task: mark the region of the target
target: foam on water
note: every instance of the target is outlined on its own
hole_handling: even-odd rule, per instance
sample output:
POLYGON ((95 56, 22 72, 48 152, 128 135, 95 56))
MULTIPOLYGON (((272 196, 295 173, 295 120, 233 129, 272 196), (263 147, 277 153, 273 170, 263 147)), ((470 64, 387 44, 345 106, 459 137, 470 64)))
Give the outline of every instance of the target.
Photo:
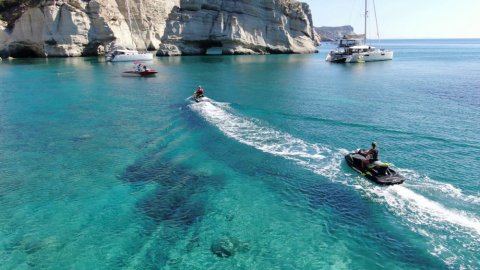
POLYGON ((415 171, 406 169, 400 169, 399 172, 406 177, 408 182, 410 186, 417 188, 421 190, 428 190, 440 193, 451 198, 476 205, 480 205, 480 196, 468 195, 464 194, 462 190, 448 183, 444 183, 433 179, 425 175, 421 175, 421 174, 415 171))
MULTIPOLYGON (((478 244, 463 245, 474 254, 480 251, 480 220, 475 214, 447 208, 443 205, 420 194, 409 188, 408 184, 388 187, 380 187, 362 179, 358 176, 354 177, 350 174, 342 172, 340 165, 344 156, 348 151, 344 149, 335 149, 327 145, 308 143, 287 133, 278 131, 265 125, 258 120, 245 118, 237 115, 226 105, 213 102, 193 103, 190 108, 229 137, 239 142, 253 147, 264 152, 291 160, 315 173, 326 177, 333 181, 351 186, 376 201, 385 204, 390 211, 402 218, 410 229, 428 238, 432 247, 431 254, 440 257, 447 265, 452 265, 466 259, 459 255, 462 251, 445 248, 447 240, 443 235, 450 234, 449 240, 454 239, 461 243, 473 242, 478 244)), ((473 196, 464 196, 462 191, 452 185, 423 177, 429 181, 414 181, 420 176, 416 172, 407 170, 400 171, 407 176, 407 181, 413 180, 412 188, 428 189, 447 194, 453 198, 474 204, 479 204, 480 198, 473 196)))
POLYGON ((283 133, 270 128, 261 126, 258 120, 242 118, 228 112, 228 107, 224 104, 218 104, 214 102, 201 102, 196 104, 192 104, 191 108, 196 111, 209 122, 216 126, 226 135, 242 143, 253 147, 264 152, 283 157, 297 162, 301 164, 329 163, 325 158, 325 155, 333 151, 327 147, 319 144, 313 144, 307 143, 286 133, 283 133))
POLYGON ((402 185, 396 185, 382 191, 381 193, 390 206, 396 206, 396 210, 410 211, 415 214, 411 216, 417 218, 417 220, 411 219, 410 220, 417 224, 424 224, 430 221, 430 225, 435 225, 435 221, 446 221, 454 225, 470 229, 480 235, 480 221, 475 217, 468 215, 470 214, 459 212, 454 210, 448 209, 439 203, 431 200, 421 195, 402 185))
MULTIPOLYGON (((472 214, 457 210, 448 208, 436 201, 431 200, 417 193, 402 184, 384 189, 376 188, 365 191, 373 193, 386 202, 391 211, 405 220, 410 229, 428 238, 430 243, 433 247, 432 254, 439 257, 448 265, 453 266, 469 260, 461 254, 465 251, 469 251, 475 256, 480 250, 480 220, 472 214), (448 242, 458 242, 463 249, 448 248, 448 242)), ((462 265, 462 269, 475 269, 475 266, 462 265)))

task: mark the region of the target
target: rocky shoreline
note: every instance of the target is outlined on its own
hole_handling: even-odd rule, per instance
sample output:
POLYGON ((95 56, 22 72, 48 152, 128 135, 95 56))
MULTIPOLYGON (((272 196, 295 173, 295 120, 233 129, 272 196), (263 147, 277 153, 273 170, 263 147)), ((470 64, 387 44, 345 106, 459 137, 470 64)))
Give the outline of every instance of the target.
POLYGON ((314 53, 319 42, 319 37, 313 27, 311 10, 307 4, 292 0, 154 0, 150 1, 128 0, 132 20, 129 25, 127 4, 126 0, 41 0, 38 5, 23 8, 21 14, 13 21, 0 21, 0 54, 1 58, 12 57, 70 57, 103 55, 113 48, 121 48, 156 51, 157 56, 204 55, 210 47, 220 47, 223 54, 229 55, 238 54, 275 54, 314 53))
POLYGON ((332 27, 329 26, 315 27, 315 30, 321 38, 322 43, 323 42, 334 42, 340 39, 345 35, 348 35, 355 34, 353 27, 349 25, 332 27))

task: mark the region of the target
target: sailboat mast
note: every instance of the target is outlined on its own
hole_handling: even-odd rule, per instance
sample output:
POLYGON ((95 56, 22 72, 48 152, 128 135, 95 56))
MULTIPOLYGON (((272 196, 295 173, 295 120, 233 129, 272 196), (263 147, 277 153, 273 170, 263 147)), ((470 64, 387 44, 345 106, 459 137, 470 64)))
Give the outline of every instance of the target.
POLYGON ((365 0, 365 13, 364 30, 364 41, 366 45, 367 42, 367 26, 368 10, 368 2, 369 1, 365 0))

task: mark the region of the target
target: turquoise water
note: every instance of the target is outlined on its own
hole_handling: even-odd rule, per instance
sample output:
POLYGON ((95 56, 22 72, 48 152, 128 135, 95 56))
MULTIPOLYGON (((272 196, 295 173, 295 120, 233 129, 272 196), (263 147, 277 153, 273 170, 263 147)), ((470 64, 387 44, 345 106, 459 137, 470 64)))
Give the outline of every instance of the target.
POLYGON ((96 58, 12 60, 0 63, 0 264, 2 269, 394 269, 480 269, 480 124, 480 40, 392 40, 383 44, 395 50, 395 61, 349 65, 337 65, 323 62, 330 45, 324 45, 316 55, 225 56, 158 58, 150 66, 160 72, 155 78, 132 78, 119 76, 122 71, 131 68, 129 63, 108 64, 96 58), (372 140, 379 142, 381 159, 394 164, 408 179, 402 186, 380 187, 355 174, 343 161, 343 155, 356 148, 367 148, 372 140), (240 247, 233 257, 221 258, 212 254, 211 245, 220 239, 229 239, 240 247), (213 102, 193 104, 185 100, 200 83, 213 102))

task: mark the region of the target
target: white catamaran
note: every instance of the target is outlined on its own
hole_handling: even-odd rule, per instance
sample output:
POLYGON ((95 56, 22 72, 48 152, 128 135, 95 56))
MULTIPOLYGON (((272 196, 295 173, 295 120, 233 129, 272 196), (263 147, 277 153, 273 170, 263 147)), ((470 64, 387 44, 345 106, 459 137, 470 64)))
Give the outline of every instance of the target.
MULTIPOLYGON (((384 61, 393 59, 393 51, 383 49, 379 49, 369 45, 367 45, 367 29, 368 7, 368 2, 369 1, 365 0, 365 31, 363 35, 345 35, 339 42, 338 47, 334 50, 330 51, 325 60, 329 62, 342 63, 357 63, 361 62, 384 61)), ((378 31, 378 23, 377 25, 377 33, 378 31)), ((374 4, 375 9, 375 1, 374 4)), ((376 17, 376 11, 375 14, 376 17)))
MULTIPOLYGON (((153 54, 148 52, 143 52, 139 53, 136 49, 136 47, 134 50, 120 49, 115 49, 106 55, 106 60, 111 62, 130 61, 148 61, 153 60, 153 54)), ((131 31, 133 31, 132 24, 129 2, 129 0, 126 0, 126 6, 128 15, 129 27, 131 31)), ((133 46, 135 47, 135 43, 133 40, 133 46)), ((140 5, 142 5, 142 3, 140 0, 140 5)))

